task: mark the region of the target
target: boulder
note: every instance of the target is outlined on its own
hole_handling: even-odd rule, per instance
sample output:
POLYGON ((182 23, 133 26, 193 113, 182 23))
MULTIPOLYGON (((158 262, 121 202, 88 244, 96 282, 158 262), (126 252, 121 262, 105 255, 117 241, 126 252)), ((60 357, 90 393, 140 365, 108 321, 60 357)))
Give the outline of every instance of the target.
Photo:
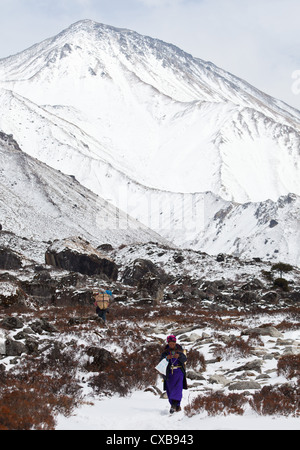
POLYGON ((276 304, 278 302, 279 296, 277 292, 271 291, 266 293, 261 297, 261 301, 262 300, 269 304, 276 304))
POLYGON ((36 333, 38 334, 42 334, 44 331, 48 333, 56 333, 59 331, 58 330, 54 325, 50 324, 48 320, 46 318, 42 318, 36 320, 30 324, 30 328, 36 333))
POLYGON ((164 289, 165 285, 161 282, 160 278, 148 272, 139 280, 137 286, 138 290, 143 291, 145 290, 156 302, 159 302, 163 300, 164 293, 164 289))
POLYGON ((197 341, 202 339, 200 335, 196 333, 192 333, 185 339, 187 342, 194 343, 197 341))
POLYGON ((98 246, 97 249, 97 250, 105 252, 108 252, 113 251, 113 246, 110 244, 102 244, 98 246))
POLYGON ((105 369, 111 365, 116 363, 115 359, 110 352, 102 348, 94 347, 89 347, 86 352, 89 357, 93 359, 87 363, 85 367, 89 372, 97 372, 105 370, 105 369))
POLYGON ((94 248, 86 241, 80 238, 70 238, 59 241, 60 240, 55 241, 47 250, 45 256, 45 260, 46 264, 73 272, 77 272, 88 275, 105 275, 111 280, 117 280, 118 274, 118 268, 114 261, 109 258, 98 250, 94 248))
POLYGON ((27 297, 26 293, 24 292, 22 288, 20 288, 21 283, 16 282, 12 281, 1 281, 0 286, 0 306, 6 307, 7 308, 13 305, 18 304, 24 304, 25 301, 27 297))
POLYGON ((18 341, 8 338, 5 342, 5 355, 8 356, 21 356, 23 352, 24 353, 28 353, 28 350, 26 346, 22 343, 18 341))
POLYGON ((222 384, 224 386, 228 385, 231 381, 224 376, 222 375, 215 374, 211 376, 210 376, 208 381, 212 384, 222 384))
POLYGON ((18 269, 22 267, 22 261, 21 256, 16 253, 10 249, 5 247, 0 247, 0 269, 5 270, 14 270, 18 269))
POLYGON ((149 278, 148 275, 146 278, 145 276, 150 274, 158 280, 161 285, 166 284, 170 281, 170 277, 160 268, 155 265, 154 263, 149 260, 138 258, 131 263, 131 265, 126 268, 123 274, 122 278, 122 282, 127 285, 133 286, 137 286, 139 282, 143 283, 141 280, 145 277, 145 283, 147 283, 149 278))
POLYGON ((205 378, 201 373, 196 371, 193 369, 189 369, 186 374, 187 378, 191 380, 200 380, 204 381, 205 379, 205 378))
POLYGON ((248 305, 252 304, 257 303, 259 302, 259 298, 257 294, 255 292, 251 291, 247 291, 241 296, 240 300, 244 305, 248 305))
POLYGON ((261 389, 261 385, 257 382, 253 381, 237 381, 239 382, 235 382, 229 385, 228 389, 231 391, 234 390, 250 390, 254 389, 256 390, 261 389))
POLYGON ((5 317, 0 323, 0 325, 1 327, 9 330, 20 329, 24 327, 24 324, 22 320, 17 317, 12 317, 8 316, 10 317, 5 317))
POLYGON ((269 327, 260 327, 248 329, 242 332, 242 335, 252 335, 252 334, 260 336, 266 336, 277 337, 282 338, 283 337, 282 333, 272 326, 267 326, 269 327))
POLYGON ((43 300, 50 300, 54 296, 57 291, 58 283, 55 279, 53 279, 48 271, 44 270, 36 274, 33 279, 28 280, 21 280, 20 283, 23 291, 28 295, 36 299, 43 300))
POLYGON ((261 373, 261 368, 263 364, 263 361, 260 359, 255 359, 257 360, 250 361, 243 365, 236 368, 234 368, 227 372, 225 373, 227 374, 235 372, 248 371, 256 371, 259 373, 261 373))

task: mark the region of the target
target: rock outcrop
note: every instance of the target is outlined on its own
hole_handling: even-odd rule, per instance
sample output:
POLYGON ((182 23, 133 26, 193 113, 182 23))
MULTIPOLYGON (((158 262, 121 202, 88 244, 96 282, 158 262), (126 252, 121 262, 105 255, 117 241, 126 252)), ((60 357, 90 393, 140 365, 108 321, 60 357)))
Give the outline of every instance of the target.
POLYGON ((56 241, 46 250, 45 259, 46 264, 59 268, 88 275, 100 275, 108 277, 111 280, 117 280, 118 276, 118 268, 116 263, 98 250, 94 248, 86 241, 78 237, 79 238, 72 238, 56 241))

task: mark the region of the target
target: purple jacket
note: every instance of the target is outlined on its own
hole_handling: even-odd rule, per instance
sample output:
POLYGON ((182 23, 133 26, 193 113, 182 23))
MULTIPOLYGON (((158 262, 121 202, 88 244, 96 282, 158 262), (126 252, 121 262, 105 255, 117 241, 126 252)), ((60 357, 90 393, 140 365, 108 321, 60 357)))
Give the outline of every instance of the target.
MULTIPOLYGON (((175 349, 171 350, 168 344, 167 344, 161 356, 160 360, 164 359, 165 358, 169 355, 171 351, 175 351, 175 353, 179 353, 179 357, 176 362, 176 365, 179 365, 184 375, 183 385, 183 389, 187 389, 187 383, 186 376, 185 363, 187 360, 187 358, 183 351, 182 347, 178 344, 176 344, 175 349)), ((169 363, 167 368, 166 375, 164 378, 164 386, 170 375, 171 371, 171 367, 172 363, 169 359, 169 363)), ((163 389, 166 389, 165 385, 163 389)))

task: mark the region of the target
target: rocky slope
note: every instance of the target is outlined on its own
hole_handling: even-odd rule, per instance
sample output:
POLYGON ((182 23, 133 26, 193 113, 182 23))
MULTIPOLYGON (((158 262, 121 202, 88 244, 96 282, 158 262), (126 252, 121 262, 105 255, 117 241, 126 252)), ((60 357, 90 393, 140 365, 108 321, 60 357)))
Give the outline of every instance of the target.
MULTIPOLYGON (((212 414, 245 414, 248 421, 251 414, 297 417, 300 411, 295 398, 299 376, 299 301, 300 271, 294 267, 272 267, 270 263, 256 259, 246 260, 224 255, 213 257, 204 253, 187 250, 183 251, 157 243, 124 246, 118 249, 106 245, 96 249, 79 238, 57 241, 39 249, 40 257, 30 261, 25 255, 31 242, 9 234, 13 248, 0 248, 0 395, 9 403, 7 386, 29 379, 23 387, 19 405, 26 401, 30 391, 34 392, 33 409, 28 408, 36 427, 68 427, 74 417, 80 417, 81 406, 91 402, 139 391, 164 398, 160 379, 154 371, 144 371, 148 360, 158 360, 166 335, 175 333, 188 353, 187 373, 189 389, 184 396, 182 415, 178 416, 183 430, 195 416, 204 419, 212 414), (94 287, 111 288, 115 300, 110 310, 106 327, 95 314, 92 293, 94 287), (102 269, 97 274, 92 265, 80 266, 83 256, 93 264, 99 255, 99 269, 105 258, 117 267, 118 278, 102 269), (52 406, 50 411, 44 410, 43 416, 38 415, 37 397, 43 399, 45 394, 52 406), (72 272, 59 266, 58 255, 63 255, 66 266, 72 261, 72 272), (39 384, 33 384, 32 370, 38 370, 39 384), (41 264, 42 253, 47 261, 54 265, 41 264), (281 276, 285 278, 286 284, 277 284, 281 276), (234 403, 230 403, 230 394, 235 394, 234 403), (48 390, 43 392, 44 376, 48 390), (67 398, 72 407, 67 409, 67 398), (55 396, 49 400, 49 396, 53 391, 55 396)), ((1 242, 9 237, 3 230, 0 234, 1 242)), ((167 402, 161 402, 161 409, 167 408, 167 402)), ((148 414, 145 407, 139 419, 148 414)), ((151 429, 156 425, 147 419, 151 429)), ((19 408, 19 424, 23 408, 19 408)), ((102 423, 100 413, 98 427, 102 423)))
MULTIPOLYGON (((25 239, 32 239, 32 248, 45 242, 78 234, 98 243, 112 243, 117 246, 125 242, 146 242, 152 239, 161 240, 159 236, 100 197, 82 186, 73 176, 67 176, 58 171, 51 168, 23 152, 11 135, 0 132, 0 159, 1 163, 0 176, 1 195, 0 200, 0 221, 3 230, 21 235, 25 239)), ((29 257, 34 258, 34 253, 30 256, 29 257)))

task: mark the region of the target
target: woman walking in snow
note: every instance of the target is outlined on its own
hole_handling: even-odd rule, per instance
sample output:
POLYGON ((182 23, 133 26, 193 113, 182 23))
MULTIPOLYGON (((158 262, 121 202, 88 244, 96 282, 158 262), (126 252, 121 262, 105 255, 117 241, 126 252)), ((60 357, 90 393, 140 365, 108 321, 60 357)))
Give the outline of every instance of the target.
POLYGON ((166 390, 171 407, 170 412, 172 414, 181 410, 180 404, 182 399, 182 393, 183 389, 187 389, 187 385, 185 367, 185 363, 187 359, 185 355, 181 346, 176 343, 176 338, 173 334, 167 337, 167 344, 161 356, 161 360, 165 358, 169 361, 167 368, 166 375, 164 378, 164 389, 166 390))

